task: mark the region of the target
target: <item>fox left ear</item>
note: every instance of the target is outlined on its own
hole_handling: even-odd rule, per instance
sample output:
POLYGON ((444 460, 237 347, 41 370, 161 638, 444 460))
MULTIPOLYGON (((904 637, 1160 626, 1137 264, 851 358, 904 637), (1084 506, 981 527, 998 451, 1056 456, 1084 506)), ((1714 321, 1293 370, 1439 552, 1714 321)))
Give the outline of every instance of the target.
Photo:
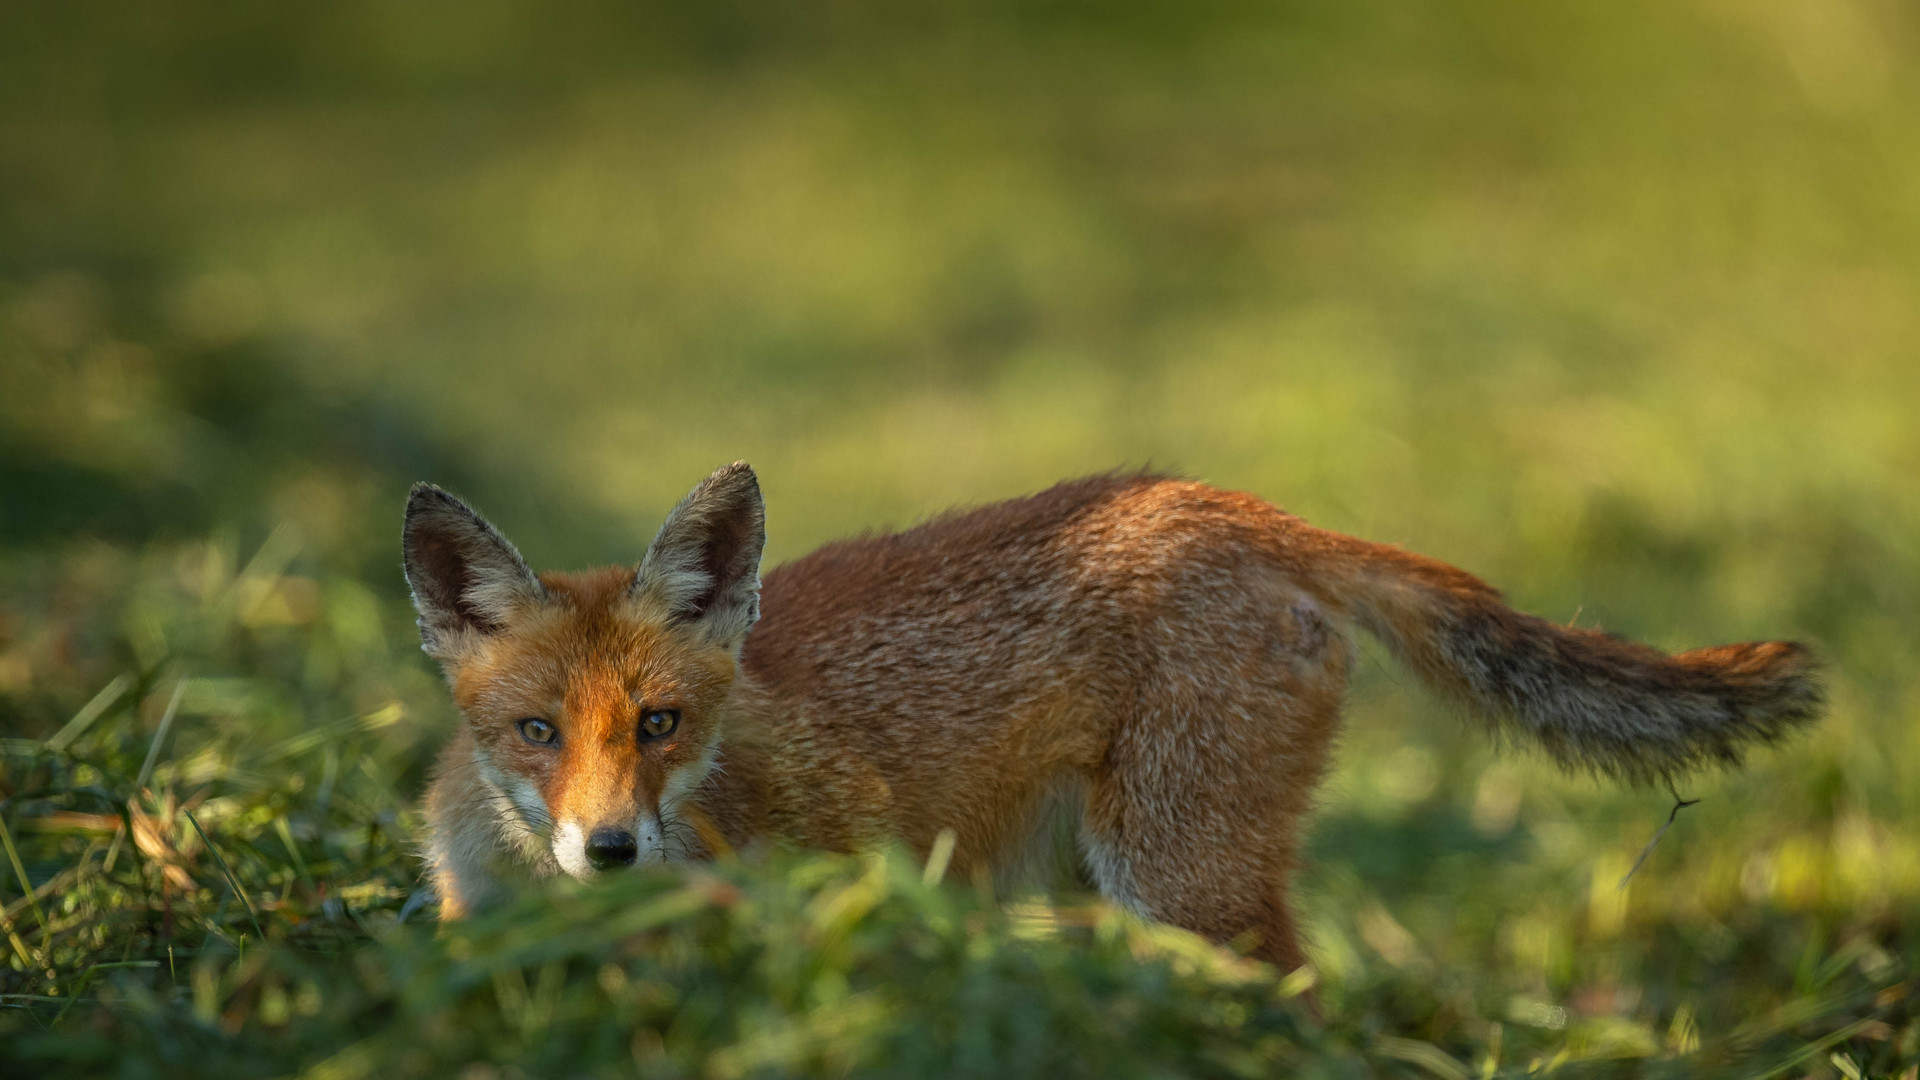
POLYGON ((670 512, 638 568, 630 593, 635 599, 649 597, 666 606, 674 622, 695 627, 710 641, 730 647, 738 643, 759 617, 759 564, 764 544, 764 507, 754 471, 743 461, 719 469, 703 481, 670 512))

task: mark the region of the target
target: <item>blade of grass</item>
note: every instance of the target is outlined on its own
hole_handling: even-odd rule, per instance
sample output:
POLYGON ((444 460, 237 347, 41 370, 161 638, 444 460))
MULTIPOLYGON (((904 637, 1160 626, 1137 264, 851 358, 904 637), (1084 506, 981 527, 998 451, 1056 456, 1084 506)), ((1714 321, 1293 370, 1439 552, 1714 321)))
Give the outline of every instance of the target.
POLYGON ((302 539, 298 529, 292 522, 283 521, 269 535, 246 566, 235 578, 220 605, 241 622, 247 622, 272 593, 275 586, 302 546, 302 539))
POLYGON ((89 867, 91 856, 98 848, 97 844, 90 847, 83 853, 79 862, 58 873, 35 889, 32 893, 5 905, 0 912, 10 920, 38 897, 54 892, 70 884, 85 874, 89 867))
POLYGON ((938 834, 924 866, 922 877, 922 883, 930 887, 939 883, 945 875, 955 848, 957 835, 952 829, 942 829, 938 834))
POLYGON ((406 714, 398 702, 390 702, 371 712, 331 722, 293 736, 266 749, 249 759, 248 765, 260 766, 303 754, 328 742, 358 731, 376 731, 398 722, 406 714))
POLYGON ((315 886, 303 857, 300 852, 285 814, 275 818, 274 825, 276 832, 289 854, 301 881, 306 885, 309 890, 313 890, 315 886))
POLYGON ((9 920, 4 927, 8 941, 26 969, 31 970, 36 966, 33 955, 18 934, 9 920))
MULTIPOLYGON (((130 798, 135 798, 145 789, 157 762, 158 755, 180 706, 190 677, 183 674, 177 680, 172 694, 134 785, 130 798)), ((116 833, 103 866, 103 873, 111 873, 127 834, 125 821, 116 833)))
POLYGON ((62 752, 115 703, 133 683, 127 675, 123 674, 116 677, 79 710, 66 726, 46 741, 46 748, 54 752, 62 752))
POLYGON ((1380 1056, 1417 1066, 1444 1080, 1469 1080, 1471 1074, 1463 1065, 1438 1047, 1423 1041, 1394 1037, 1383 1037, 1376 1042, 1374 1049, 1380 1056))
POLYGON ((182 809, 182 812, 213 855, 235 896, 240 899, 246 910, 260 940, 265 941, 266 937, 259 924, 255 910, 250 900, 242 889, 226 860, 190 811, 182 809))
POLYGON ((43 944, 50 940, 50 932, 47 921, 35 895, 35 889, 27 874, 5 822, 4 816, 0 816, 0 842, 4 843, 6 853, 14 873, 17 877, 31 909, 42 931, 43 944))
POLYGON ((183 674, 178 679, 134 786, 135 793, 145 789, 156 764, 161 747, 164 743, 182 700, 189 681, 188 676, 183 674))
POLYGON ((80 981, 67 997, 67 1004, 60 1009, 51 1022, 50 1026, 56 1026, 91 987, 99 972, 106 970, 137 968, 156 968, 159 962, 152 960, 127 961, 107 962, 91 965, 83 975, 80 981))
POLYGON ((1809 1060, 1827 1051, 1832 1047, 1852 1038, 1878 1021, 1872 1017, 1867 1017, 1845 1026, 1801 1047, 1771 1069, 1751 1074, 1754 1080, 1765 1080, 1792 1070, 1809 1060))

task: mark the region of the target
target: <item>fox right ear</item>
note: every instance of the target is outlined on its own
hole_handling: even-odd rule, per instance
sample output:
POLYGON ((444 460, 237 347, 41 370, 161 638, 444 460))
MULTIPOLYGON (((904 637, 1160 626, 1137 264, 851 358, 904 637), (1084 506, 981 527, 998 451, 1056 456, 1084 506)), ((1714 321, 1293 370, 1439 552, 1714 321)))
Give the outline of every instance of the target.
POLYGON ((403 539, 404 570, 420 619, 424 651, 443 660, 458 637, 467 633, 490 634, 500 632, 515 607, 542 599, 546 593, 517 551, 499 532, 462 501, 429 483, 415 484, 407 503, 403 539))
POLYGON ((629 593, 636 598, 647 596, 663 606, 674 622, 693 627, 710 641, 735 648, 759 616, 759 565, 765 538, 763 500, 753 470, 743 461, 719 469, 694 488, 668 515, 637 570, 629 593))

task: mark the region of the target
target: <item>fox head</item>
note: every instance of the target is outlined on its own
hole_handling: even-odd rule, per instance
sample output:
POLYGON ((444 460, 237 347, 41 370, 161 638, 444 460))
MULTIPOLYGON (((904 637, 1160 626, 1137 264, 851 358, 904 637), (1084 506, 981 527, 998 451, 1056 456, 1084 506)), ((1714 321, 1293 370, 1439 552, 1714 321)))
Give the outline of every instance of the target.
POLYGON ((402 550, 426 652, 440 662, 472 737, 476 773, 511 843, 542 864, 581 878, 606 869, 667 858, 687 836, 678 809, 714 767, 742 641, 758 617, 764 509, 755 474, 744 462, 714 472, 673 509, 637 567, 535 576, 509 541, 467 505, 431 484, 415 485, 407 505, 402 550))

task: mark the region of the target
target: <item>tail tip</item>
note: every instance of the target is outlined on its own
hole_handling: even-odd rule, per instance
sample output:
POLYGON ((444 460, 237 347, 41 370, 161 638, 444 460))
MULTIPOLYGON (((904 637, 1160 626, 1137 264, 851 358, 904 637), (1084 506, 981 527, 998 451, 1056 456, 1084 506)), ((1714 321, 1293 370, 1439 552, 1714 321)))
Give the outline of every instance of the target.
POLYGON ((1689 651, 1675 658, 1687 666, 1711 672, 1730 699, 1754 720, 1771 720, 1784 726, 1816 720, 1826 704, 1823 658, 1812 648, 1794 641, 1761 641, 1718 646, 1689 651))

